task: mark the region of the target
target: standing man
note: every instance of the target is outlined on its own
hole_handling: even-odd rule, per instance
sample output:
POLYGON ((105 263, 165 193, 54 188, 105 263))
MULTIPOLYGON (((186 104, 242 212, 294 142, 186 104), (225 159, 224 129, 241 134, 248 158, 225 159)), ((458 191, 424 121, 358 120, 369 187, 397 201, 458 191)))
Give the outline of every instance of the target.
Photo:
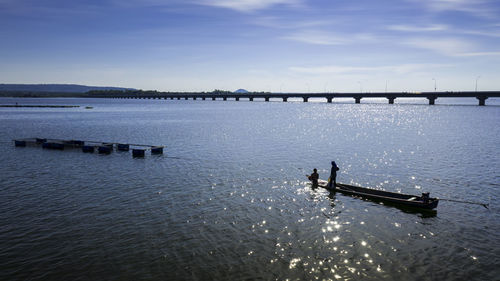
POLYGON ((337 171, 339 171, 339 169, 334 160, 330 163, 332 164, 330 178, 329 177, 328 187, 331 189, 335 189, 336 187, 336 181, 337 171))

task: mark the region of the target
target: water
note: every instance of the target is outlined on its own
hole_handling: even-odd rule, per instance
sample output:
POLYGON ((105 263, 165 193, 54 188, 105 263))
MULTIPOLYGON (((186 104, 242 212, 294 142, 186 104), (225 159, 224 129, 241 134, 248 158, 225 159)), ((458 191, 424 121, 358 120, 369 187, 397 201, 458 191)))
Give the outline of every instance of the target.
POLYGON ((0 104, 14 103, 82 105, 78 108, 0 108, 0 183, 0 280, 317 280, 495 280, 500 272, 500 241, 499 174, 500 100, 489 99, 485 107, 476 106, 477 101, 456 100, 466 105, 423 105, 418 101, 392 105, 381 102, 354 104, 349 100, 334 103, 137 100, 72 99, 1 99, 0 104), (436 214, 417 213, 308 187, 305 176, 317 167, 321 178, 327 179, 332 159, 340 165, 339 182, 413 194, 429 191, 431 196, 489 203, 489 210, 480 206, 440 201, 436 214), (52 151, 32 147, 15 148, 12 139, 26 137, 77 139, 166 145, 165 154, 136 159, 127 152, 108 155, 86 154, 76 150, 52 151))

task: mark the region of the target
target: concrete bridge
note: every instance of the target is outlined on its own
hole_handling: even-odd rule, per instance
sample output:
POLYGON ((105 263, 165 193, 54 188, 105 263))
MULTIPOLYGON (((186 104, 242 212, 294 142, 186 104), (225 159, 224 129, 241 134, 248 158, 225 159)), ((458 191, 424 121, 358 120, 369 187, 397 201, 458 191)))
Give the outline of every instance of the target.
POLYGON ((272 98, 282 99, 283 102, 287 102, 289 98, 301 98, 305 103, 311 98, 324 98, 329 104, 336 98, 353 98, 358 105, 362 99, 373 98, 386 98, 389 104, 393 104, 397 98, 424 98, 428 100, 430 105, 434 105, 437 98, 477 98, 479 106, 484 106, 487 99, 491 97, 500 97, 500 91, 461 91, 459 92, 418 92, 414 93, 404 92, 385 92, 363 93, 223 93, 219 94, 209 93, 163 93, 159 92, 154 94, 132 94, 125 92, 123 94, 101 95, 94 97, 109 98, 142 99, 175 99, 179 100, 184 99, 186 100, 191 99, 195 100, 199 99, 204 100, 208 99, 215 100, 224 100, 233 99, 238 102, 241 99, 247 99, 252 102, 255 99, 262 99, 267 102, 272 98))

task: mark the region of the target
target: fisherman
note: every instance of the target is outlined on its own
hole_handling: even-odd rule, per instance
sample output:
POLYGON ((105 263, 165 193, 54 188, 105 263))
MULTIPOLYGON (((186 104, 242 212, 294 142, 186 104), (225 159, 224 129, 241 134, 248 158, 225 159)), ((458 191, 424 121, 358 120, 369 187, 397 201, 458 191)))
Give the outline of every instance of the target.
POLYGON ((336 181, 337 171, 339 171, 339 169, 335 161, 332 161, 331 163, 332 167, 331 168, 331 172, 330 177, 328 182, 328 186, 330 189, 334 189, 336 186, 336 181))
POLYGON ((318 186, 319 173, 318 175, 317 170, 318 169, 314 168, 313 173, 309 176, 308 177, 308 178, 312 183, 313 188, 318 186))
POLYGON ((431 193, 427 192, 423 192, 421 197, 423 202, 426 203, 428 203, 430 198, 429 195, 431 193))

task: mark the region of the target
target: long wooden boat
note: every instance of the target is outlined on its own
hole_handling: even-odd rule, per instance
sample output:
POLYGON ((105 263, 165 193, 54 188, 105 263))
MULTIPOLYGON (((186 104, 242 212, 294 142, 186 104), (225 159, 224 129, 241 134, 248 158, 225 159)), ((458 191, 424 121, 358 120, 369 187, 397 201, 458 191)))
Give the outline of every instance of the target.
POLYGON ((385 202, 395 204, 401 206, 405 206, 415 208, 432 210, 432 209, 436 208, 440 199, 428 197, 428 193, 424 193, 420 196, 404 194, 392 192, 384 191, 361 187, 338 183, 337 183, 335 188, 328 187, 328 182, 323 180, 318 180, 318 186, 329 190, 353 196, 357 196, 377 201, 385 202))

